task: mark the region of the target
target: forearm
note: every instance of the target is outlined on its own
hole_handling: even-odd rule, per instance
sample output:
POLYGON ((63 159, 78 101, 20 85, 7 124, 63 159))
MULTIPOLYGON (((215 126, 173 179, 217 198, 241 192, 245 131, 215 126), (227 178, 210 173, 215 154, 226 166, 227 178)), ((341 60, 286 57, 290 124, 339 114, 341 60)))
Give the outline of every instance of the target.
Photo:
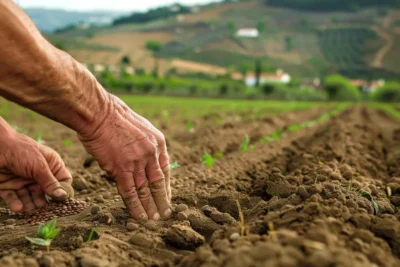
POLYGON ((66 53, 57 49, 45 40, 25 13, 18 8, 11 0, 2 0, 0 4, 0 16, 3 20, 0 24, 0 94, 10 100, 40 113, 45 116, 62 123, 79 132, 87 126, 93 124, 97 116, 107 113, 107 109, 111 108, 108 94, 106 92, 87 69, 66 53))

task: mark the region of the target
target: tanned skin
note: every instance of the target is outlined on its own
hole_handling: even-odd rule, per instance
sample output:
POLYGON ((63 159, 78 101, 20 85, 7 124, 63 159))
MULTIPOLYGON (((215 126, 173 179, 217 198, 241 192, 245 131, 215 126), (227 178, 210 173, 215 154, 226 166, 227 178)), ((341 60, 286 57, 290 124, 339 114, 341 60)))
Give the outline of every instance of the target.
MULTIPOLYGON (((171 215, 170 201, 171 197, 169 159, 164 135, 147 120, 134 112, 119 98, 107 92, 87 69, 66 53, 54 47, 42 36, 28 16, 11 0, 1 0, 0 7, 0 95, 7 99, 37 112, 74 130, 85 148, 98 162, 103 169, 115 179, 118 190, 124 201, 131 216, 136 219, 157 219, 171 215)), ((71 176, 56 153, 13 131, 4 120, 0 120, 0 144, 14 142, 19 145, 21 153, 15 152, 11 157, 9 150, 0 148, 0 177, 0 195, 14 211, 29 210, 42 206, 43 195, 65 194, 57 181, 71 181, 71 176), (18 161, 25 173, 12 168, 18 161), (39 175, 38 168, 45 168, 47 175, 39 175), (25 157, 32 162, 24 162, 21 157, 25 157), (60 171, 54 171, 53 163, 60 171), (54 160, 46 160, 46 156, 54 160), (33 163, 37 161, 41 164, 33 163)))

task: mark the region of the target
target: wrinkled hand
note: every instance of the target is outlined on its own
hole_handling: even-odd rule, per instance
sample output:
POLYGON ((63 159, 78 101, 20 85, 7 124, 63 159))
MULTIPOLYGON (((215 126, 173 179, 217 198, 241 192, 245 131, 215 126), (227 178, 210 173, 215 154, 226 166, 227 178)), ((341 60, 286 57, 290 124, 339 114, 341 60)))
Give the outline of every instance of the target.
POLYGON ((59 181, 72 183, 72 176, 65 166, 59 155, 53 150, 36 142, 30 138, 11 130, 9 131, 0 132, 0 196, 10 208, 13 212, 31 212, 46 205, 47 201, 44 194, 46 194, 51 197, 61 197, 67 194, 61 187, 59 181))
POLYGON ((99 163, 102 168, 111 176, 116 180, 118 190, 131 216, 136 219, 146 219, 157 220, 161 217, 167 217, 171 215, 170 200, 171 196, 169 160, 164 135, 158 130, 147 120, 133 112, 130 108, 117 97, 110 95, 111 107, 110 112, 91 130, 83 134, 77 134, 86 149, 99 163))

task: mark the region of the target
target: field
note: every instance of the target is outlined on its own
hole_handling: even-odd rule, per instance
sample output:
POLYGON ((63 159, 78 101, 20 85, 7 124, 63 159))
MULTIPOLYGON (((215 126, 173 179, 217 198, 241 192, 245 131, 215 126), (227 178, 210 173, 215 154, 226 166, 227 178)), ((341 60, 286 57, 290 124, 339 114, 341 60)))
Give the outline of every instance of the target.
POLYGON ((0 266, 129 266, 360 266, 399 266, 400 262, 400 166, 400 132, 398 107, 381 104, 370 106, 342 104, 246 101, 129 96, 121 96, 134 110, 148 118, 165 133, 172 162, 177 162, 180 166, 172 171, 173 204, 174 212, 171 218, 156 223, 135 221, 129 218, 112 180, 94 163, 90 161, 73 132, 65 127, 5 101, 0 101, 0 115, 20 131, 43 142, 58 151, 73 174, 76 199, 64 204, 67 210, 74 204, 80 207, 79 212, 67 213, 57 218, 57 225, 62 229, 60 235, 54 239, 50 253, 45 253, 42 248, 30 245, 24 236, 36 233, 35 217, 50 219, 55 216, 52 211, 43 210, 32 216, 12 214, 0 202, 0 266), (208 167, 200 161, 205 152, 213 156, 215 163, 208 167), (85 241, 94 227, 100 232, 100 238, 89 243, 85 241), (101 206, 100 211, 95 212, 93 206, 101 206))

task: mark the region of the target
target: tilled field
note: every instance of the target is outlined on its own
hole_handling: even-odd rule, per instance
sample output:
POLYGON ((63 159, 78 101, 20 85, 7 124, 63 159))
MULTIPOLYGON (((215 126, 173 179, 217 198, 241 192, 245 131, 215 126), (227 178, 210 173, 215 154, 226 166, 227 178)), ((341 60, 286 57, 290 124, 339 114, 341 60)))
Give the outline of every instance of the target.
POLYGON ((96 163, 91 163, 79 145, 64 147, 55 142, 60 138, 73 138, 73 133, 56 124, 51 124, 52 135, 45 138, 46 143, 60 152, 73 173, 77 199, 36 213, 35 217, 11 214, 7 209, 0 210, 0 266, 242 266, 354 266, 400 266, 400 122, 377 110, 358 106, 349 108, 328 120, 298 131, 285 131, 291 125, 313 120, 328 110, 320 108, 268 117, 246 122, 233 119, 218 125, 212 125, 203 120, 192 134, 182 130, 173 131, 169 128, 166 132, 171 158, 182 166, 172 172, 174 214, 167 220, 156 222, 140 222, 129 219, 113 183, 98 167, 96 163), (55 217, 62 232, 53 242, 51 253, 44 253, 42 248, 30 246, 24 235, 34 235, 37 222, 55 217), (205 152, 213 154, 222 152, 224 156, 208 171, 199 160, 205 152), (285 134, 277 142, 261 143, 262 136, 272 134, 278 129, 284 129, 285 134), (239 149, 244 135, 248 135, 254 149, 244 153, 239 149), (96 226, 100 232, 100 239, 86 243, 90 230, 96 226))

